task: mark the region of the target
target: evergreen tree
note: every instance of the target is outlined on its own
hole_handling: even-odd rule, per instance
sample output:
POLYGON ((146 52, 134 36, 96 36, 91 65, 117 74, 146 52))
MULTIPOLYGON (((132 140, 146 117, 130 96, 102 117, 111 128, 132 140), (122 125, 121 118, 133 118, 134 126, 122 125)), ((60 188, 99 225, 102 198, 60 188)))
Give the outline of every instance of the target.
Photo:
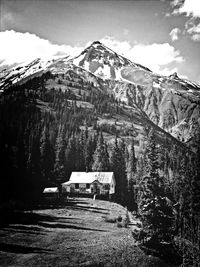
POLYGON ((72 134, 68 141, 67 147, 65 151, 65 162, 67 177, 69 178, 71 174, 72 171, 76 171, 77 154, 76 148, 77 150, 75 134, 72 134))
POLYGON ((128 161, 128 174, 129 172, 128 181, 128 203, 127 203, 129 210, 133 210, 136 209, 136 167, 137 161, 135 156, 134 139, 131 143, 131 146, 128 161))
POLYGON ((192 179, 191 188, 192 199, 191 204, 191 210, 193 215, 196 216, 200 216, 200 132, 197 138, 196 136, 196 139, 197 149, 195 162, 194 169, 195 169, 194 174, 192 179))
POLYGON ((42 184, 41 183, 41 176, 42 178, 41 169, 41 162, 40 143, 40 125, 35 125, 35 129, 31 133, 29 137, 29 154, 27 164, 27 173, 28 185, 27 192, 23 193, 28 193, 30 198, 35 198, 37 199, 38 194, 40 194, 42 189, 44 185, 42 184))
POLYGON ((65 151, 66 147, 65 134, 65 130, 64 126, 60 124, 56 140, 55 149, 55 157, 54 174, 55 184, 60 184, 63 179, 64 181, 65 177, 65 167, 64 169, 65 163, 65 151))
POLYGON ((86 143, 85 144, 84 152, 85 168, 86 171, 91 171, 92 167, 93 159, 93 154, 94 150, 93 145, 93 141, 92 136, 89 136, 87 139, 86 143))
POLYGON ((92 170, 95 171, 109 171, 110 167, 109 163, 109 159, 107 150, 106 143, 104 141, 102 132, 100 132, 98 138, 96 150, 95 150, 93 158, 94 160, 92 167, 92 170))
POLYGON ((173 221, 173 214, 172 209, 167 202, 167 198, 163 194, 164 190, 163 190, 158 171, 159 167, 157 148, 155 141, 155 134, 153 129, 151 129, 148 135, 146 150, 146 163, 147 161, 146 170, 146 176, 142 179, 140 187, 140 201, 139 205, 143 223, 146 229, 147 229, 153 238, 153 236, 159 239, 169 239, 171 236, 171 229, 173 221))
POLYGON ((124 146, 122 142, 118 142, 117 138, 115 138, 115 142, 113 147, 112 148, 111 153, 111 157, 110 161, 111 169, 114 173, 116 181, 116 200, 120 203, 124 205, 127 205, 127 181, 126 166, 126 162, 124 156, 124 146))
POLYGON ((85 169, 85 165, 84 152, 86 143, 84 142, 86 141, 85 138, 84 133, 82 130, 79 136, 77 134, 76 143, 76 154, 77 152, 76 159, 76 170, 79 171, 84 171, 85 169))
POLYGON ((40 147, 41 157, 41 169, 43 178, 45 181, 49 181, 52 180, 53 176, 54 162, 55 160, 54 149, 50 141, 49 132, 48 128, 45 125, 44 127, 40 142, 41 143, 40 147))

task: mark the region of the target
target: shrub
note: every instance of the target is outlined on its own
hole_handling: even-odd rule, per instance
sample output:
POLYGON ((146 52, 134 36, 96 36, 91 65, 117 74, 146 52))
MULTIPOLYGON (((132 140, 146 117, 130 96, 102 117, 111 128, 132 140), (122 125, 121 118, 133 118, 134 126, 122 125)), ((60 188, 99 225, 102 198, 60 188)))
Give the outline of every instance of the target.
POLYGON ((123 226, 123 223, 118 221, 117 223, 117 227, 120 228, 124 227, 123 226))
POLYGON ((120 214, 117 218, 117 221, 120 222, 122 221, 122 216, 120 214))
POLYGON ((104 218, 105 222, 114 223, 117 221, 116 217, 109 216, 105 216, 104 218))
POLYGON ((129 223, 126 217, 122 222, 124 228, 127 228, 128 227, 128 223, 129 223))

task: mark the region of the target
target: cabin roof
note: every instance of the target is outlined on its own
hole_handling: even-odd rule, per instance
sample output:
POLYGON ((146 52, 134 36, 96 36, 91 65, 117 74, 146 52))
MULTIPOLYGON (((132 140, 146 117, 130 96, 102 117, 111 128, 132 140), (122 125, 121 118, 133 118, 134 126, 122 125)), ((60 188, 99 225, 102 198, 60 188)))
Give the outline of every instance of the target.
POLYGON ((43 193, 59 193, 59 191, 57 187, 52 187, 50 188, 45 188, 43 191, 43 193))
POLYGON ((113 172, 72 172, 70 179, 68 182, 61 184, 64 185, 68 185, 72 183, 92 183, 96 180, 101 183, 105 183, 110 184, 112 180, 113 174, 113 172))

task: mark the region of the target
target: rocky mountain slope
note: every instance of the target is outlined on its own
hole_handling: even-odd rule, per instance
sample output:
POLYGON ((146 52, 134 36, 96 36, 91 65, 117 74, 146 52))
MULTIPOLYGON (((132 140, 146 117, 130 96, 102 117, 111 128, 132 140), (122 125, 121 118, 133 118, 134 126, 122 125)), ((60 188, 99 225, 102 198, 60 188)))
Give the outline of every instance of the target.
POLYGON ((99 42, 94 42, 91 46, 84 50, 81 55, 74 59, 73 63, 89 71, 105 80, 109 82, 109 88, 111 88, 117 98, 123 100, 128 105, 136 107, 145 113, 151 121, 183 142, 189 141, 198 127, 200 120, 199 118, 200 112, 199 106, 200 102, 200 87, 197 83, 184 79, 180 79, 176 73, 173 74, 167 77, 152 73, 149 69, 134 63, 119 55, 107 48, 99 42))
MULTIPOLYGON (((139 64, 132 62, 124 57, 119 55, 96 40, 78 56, 74 58, 65 57, 65 58, 44 61, 37 59, 28 64, 22 64, 10 70, 3 69, 0 73, 0 90, 2 92, 14 84, 22 84, 34 77, 39 76, 48 71, 60 77, 57 83, 51 81, 47 82, 49 88, 58 87, 64 91, 71 88, 72 89, 78 88, 84 91, 86 95, 90 95, 90 90, 94 90, 105 92, 112 95, 117 99, 124 103, 125 113, 133 118, 129 123, 135 123, 135 127, 139 129, 142 123, 147 121, 158 127, 161 132, 163 130, 175 138, 182 142, 186 142, 190 141, 200 124, 200 85, 185 79, 180 79, 176 73, 169 76, 163 76, 153 73, 147 68, 139 64), (83 81, 88 86, 80 86, 83 81), (140 117, 140 123, 136 122, 140 117)), ((116 122, 116 117, 106 121, 108 124, 116 122)))

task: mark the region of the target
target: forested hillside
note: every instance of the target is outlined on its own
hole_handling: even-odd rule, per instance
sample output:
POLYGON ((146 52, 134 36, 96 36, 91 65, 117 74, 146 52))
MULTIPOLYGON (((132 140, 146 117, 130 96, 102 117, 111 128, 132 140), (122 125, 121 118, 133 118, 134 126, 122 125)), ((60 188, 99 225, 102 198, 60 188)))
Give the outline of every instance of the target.
MULTIPOLYGON (((25 198, 31 195, 36 197, 47 184, 56 184, 69 179, 71 171, 98 170, 112 170, 116 166, 124 166, 124 172, 129 178, 131 170, 130 158, 136 156, 131 154, 131 147, 135 146, 137 154, 136 164, 141 176, 144 171, 145 141, 151 125, 150 121, 144 126, 138 115, 128 109, 127 105, 120 101, 115 99, 113 95, 81 80, 73 84, 76 77, 74 72, 69 71, 65 74, 53 74, 49 72, 29 80, 21 85, 12 86, 1 95, 1 148, 2 168, 4 174, 5 194, 1 199, 16 197, 25 198), (101 153, 105 149, 103 157, 107 157, 106 166, 98 167, 96 152, 101 153), (120 153, 119 158, 125 159, 125 164, 113 163, 117 158, 113 153, 120 153), (66 83, 64 91, 60 86, 66 83)), ((169 184, 174 182, 172 174, 178 173, 182 151, 187 149, 175 140, 155 127, 157 138, 159 143, 161 162, 160 172, 165 174, 169 184)))

